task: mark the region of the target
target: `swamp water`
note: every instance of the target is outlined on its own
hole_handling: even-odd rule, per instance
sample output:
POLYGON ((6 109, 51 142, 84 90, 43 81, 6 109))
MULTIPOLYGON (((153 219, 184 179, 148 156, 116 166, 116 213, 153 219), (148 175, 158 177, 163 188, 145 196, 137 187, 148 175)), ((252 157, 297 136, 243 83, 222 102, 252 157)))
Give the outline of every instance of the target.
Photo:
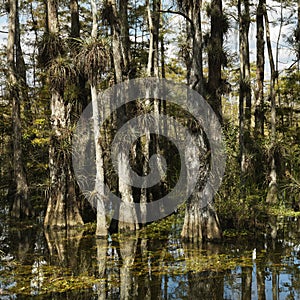
POLYGON ((200 246, 184 243, 179 236, 182 224, 177 222, 175 217, 171 217, 168 222, 153 225, 135 235, 121 235, 104 240, 95 238, 91 229, 62 231, 44 231, 41 227, 23 224, 17 227, 0 222, 0 299, 143 299, 196 299, 300 299, 300 218, 278 218, 269 222, 259 234, 225 232, 225 238, 219 243, 205 243, 200 246))

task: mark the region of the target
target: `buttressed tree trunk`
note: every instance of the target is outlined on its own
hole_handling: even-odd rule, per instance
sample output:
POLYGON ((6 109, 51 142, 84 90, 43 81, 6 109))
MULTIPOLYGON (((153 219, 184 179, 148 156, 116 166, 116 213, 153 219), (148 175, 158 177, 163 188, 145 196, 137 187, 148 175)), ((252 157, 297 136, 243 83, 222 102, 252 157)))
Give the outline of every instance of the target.
POLYGON ((22 142, 21 108, 20 97, 26 93, 26 72, 24 76, 25 70, 21 70, 17 63, 18 61, 22 61, 22 53, 20 43, 20 33, 18 16, 18 0, 10 0, 9 3, 10 10, 9 17, 9 30, 7 46, 8 79, 7 77, 9 97, 12 101, 12 114, 13 136, 13 158, 14 180, 15 189, 13 201, 11 209, 11 216, 18 218, 28 217, 30 214, 30 203, 28 197, 28 186, 23 163, 22 142))
MULTIPOLYGON (((68 148, 71 143, 70 131, 71 103, 65 103, 63 96, 64 93, 62 85, 57 85, 53 84, 51 91, 51 125, 52 129, 50 142, 49 157, 50 183, 50 190, 48 204, 44 222, 45 227, 68 227, 82 225, 83 221, 81 217, 76 199, 75 185, 75 181, 71 165, 71 152, 68 148)), ((48 18, 47 20, 49 35, 58 36, 59 27, 58 26, 58 14, 57 10, 58 4, 57 0, 48 0, 47 5, 48 18)), ((55 63, 55 57, 50 63, 55 63)))
MULTIPOLYGON (((206 161, 200 166, 199 173, 199 179, 191 196, 187 201, 184 222, 181 235, 184 240, 195 242, 200 242, 203 240, 215 240, 221 238, 221 231, 218 217, 213 205, 213 203, 208 203, 204 205, 203 200, 203 189, 206 177, 208 173, 208 167, 206 161)), ((187 147, 185 155, 186 159, 187 171, 193 173, 198 171, 193 168, 196 165, 193 163, 201 157, 203 162, 204 153, 206 153, 208 149, 205 145, 203 138, 203 134, 200 129, 197 134, 197 149, 187 147)))
MULTIPOLYGON (((204 165, 200 172, 200 178, 193 193, 187 201, 185 215, 184 223, 181 234, 184 239, 197 242, 203 239, 213 240, 221 238, 221 231, 218 217, 212 203, 208 205, 204 206, 202 202, 203 198, 202 192, 204 176, 208 173, 204 165)), ((222 120, 221 101, 221 95, 218 91, 221 84, 221 70, 223 50, 222 48, 223 40, 223 29, 220 22, 222 22, 222 1, 213 1, 212 5, 211 22, 211 35, 209 49, 213 49, 213 51, 209 50, 209 77, 208 82, 209 102, 220 120, 222 120)), ((192 53, 190 58, 191 62, 188 83, 190 87, 196 90, 200 93, 204 92, 203 79, 202 44, 201 15, 201 1, 186 0, 180 2, 181 7, 187 16, 189 36, 192 38, 192 53)), ((203 133, 199 128, 195 133, 199 142, 198 150, 195 152, 191 149, 187 149, 186 157, 187 171, 191 166, 193 161, 201 155, 201 149, 205 149, 203 138, 203 133)))

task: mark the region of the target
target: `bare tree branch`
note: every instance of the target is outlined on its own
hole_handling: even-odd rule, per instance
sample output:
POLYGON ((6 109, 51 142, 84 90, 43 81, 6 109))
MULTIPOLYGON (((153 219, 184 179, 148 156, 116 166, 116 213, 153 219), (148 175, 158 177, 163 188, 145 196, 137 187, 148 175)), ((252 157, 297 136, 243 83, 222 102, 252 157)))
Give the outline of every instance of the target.
POLYGON ((178 15, 182 16, 190 23, 193 28, 194 28, 194 25, 192 19, 189 18, 185 13, 178 11, 176 11, 168 9, 169 10, 158 10, 158 12, 167 13, 175 14, 178 15))

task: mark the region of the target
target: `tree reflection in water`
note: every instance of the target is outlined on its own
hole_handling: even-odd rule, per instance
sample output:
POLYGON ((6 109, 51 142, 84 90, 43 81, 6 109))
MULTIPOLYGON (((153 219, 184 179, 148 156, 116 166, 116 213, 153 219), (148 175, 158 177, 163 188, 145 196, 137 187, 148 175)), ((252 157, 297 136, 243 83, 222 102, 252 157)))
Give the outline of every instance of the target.
POLYGON ((284 221, 270 217, 265 233, 259 236, 226 238, 221 244, 207 243, 198 244, 186 243, 175 235, 167 232, 164 236, 146 235, 142 232, 138 235, 116 235, 109 239, 96 239, 93 234, 79 230, 44 231, 40 228, 30 227, 19 229, 5 227, 1 228, 0 290, 3 296, 25 299, 34 295, 40 295, 41 299, 134 299, 138 300, 163 299, 275 299, 300 299, 300 244, 299 220, 292 218, 284 221), (256 248, 256 256, 251 255, 256 248))

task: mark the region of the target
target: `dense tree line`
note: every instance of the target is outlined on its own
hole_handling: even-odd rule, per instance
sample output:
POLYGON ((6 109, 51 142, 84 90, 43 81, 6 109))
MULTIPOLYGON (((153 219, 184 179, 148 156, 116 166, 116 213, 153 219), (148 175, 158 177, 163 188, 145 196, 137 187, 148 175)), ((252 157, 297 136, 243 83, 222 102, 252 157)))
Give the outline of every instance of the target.
MULTIPOLYGON (((114 211, 117 218, 107 219, 105 201, 100 197, 87 196, 95 203, 96 211, 92 209, 77 186, 72 167, 72 136, 76 122, 86 106, 92 102, 94 121, 102 113, 97 101, 99 91, 132 78, 147 77, 166 78, 184 83, 204 96, 218 117, 226 137, 227 166, 224 182, 215 200, 216 204, 205 208, 201 207, 201 189, 207 173, 207 165, 201 169, 202 174, 191 197, 186 200, 185 215, 182 236, 189 240, 216 239, 221 238, 221 226, 227 222, 237 224, 243 215, 246 219, 258 204, 269 206, 279 205, 300 209, 300 130, 299 126, 300 82, 299 62, 300 56, 300 2, 292 1, 241 0, 235 1, 214 0, 206 2, 192 0, 172 1, 151 0, 141 1, 120 0, 86 1, 27 1, 9 0, 1 6, 1 17, 7 19, 7 43, 2 47, 1 70, 1 116, 0 120, 1 136, 0 186, 1 195, 13 218, 21 219, 42 215, 46 227, 68 227, 81 225, 88 221, 97 220, 96 236, 105 236, 110 232, 136 230, 145 225, 142 218, 148 211, 131 211, 132 223, 124 222, 122 206, 114 211), (293 58, 286 67, 279 67, 282 44, 293 58), (238 51, 231 46, 235 34, 238 34, 238 51), (251 27, 256 29, 255 41, 250 38, 251 27), (255 42, 255 51, 251 51, 251 44, 255 42), (274 33, 278 41, 272 40, 274 33), (170 48, 175 49, 171 55, 170 48)), ((149 158, 156 153, 164 153, 168 163, 166 179, 151 189, 136 189, 121 181, 113 170, 108 150, 117 130, 133 116, 151 111, 155 114, 172 114, 191 130, 206 154, 210 153, 202 130, 191 116, 159 99, 124 104, 97 132, 94 138, 96 170, 95 189, 104 192, 104 185, 108 184, 126 203, 146 203, 158 199, 170 191, 178 178, 179 167, 176 163, 177 151, 169 142, 147 131, 136 142, 131 153, 133 166, 138 173, 145 175, 149 173, 149 158)), ((120 147, 118 157, 118 173, 126 173, 125 154, 120 147)), ((83 140, 81 152, 88 149, 87 141, 83 140)), ((162 166, 158 155, 157 166, 162 166)))

